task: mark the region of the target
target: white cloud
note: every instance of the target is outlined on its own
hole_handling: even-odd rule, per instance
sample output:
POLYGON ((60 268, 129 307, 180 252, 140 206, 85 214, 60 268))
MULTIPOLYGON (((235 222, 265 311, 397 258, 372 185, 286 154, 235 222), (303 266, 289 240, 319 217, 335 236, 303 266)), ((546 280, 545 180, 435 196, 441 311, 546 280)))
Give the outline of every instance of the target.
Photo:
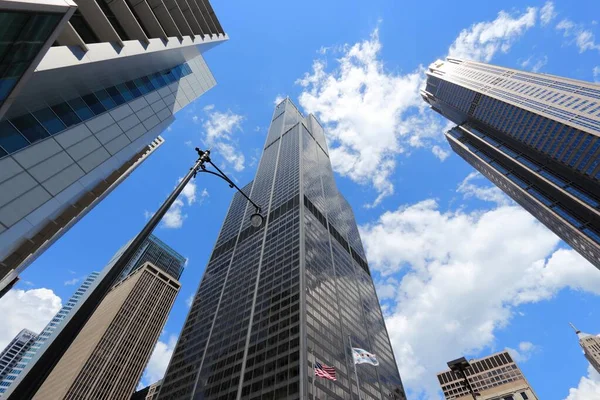
POLYGON ((199 117, 196 115, 195 114, 192 118, 193 122, 196 123, 198 122, 199 117))
POLYGON ((303 88, 298 101, 306 112, 316 114, 327 130, 327 136, 332 164, 336 172, 351 179, 360 184, 371 184, 379 194, 374 204, 394 192, 391 176, 396 166, 395 156, 406 151, 406 147, 419 147, 430 141, 437 141, 447 122, 425 108, 426 104, 420 99, 419 88, 424 84, 424 69, 420 67, 406 74, 386 71, 380 56, 381 46, 377 28, 368 39, 353 45, 345 45, 335 67, 329 70, 324 60, 314 60, 312 70, 296 82, 303 88))
POLYGON ((241 151, 237 148, 237 142, 233 138, 234 131, 242 131, 241 124, 245 117, 234 113, 230 109, 225 112, 215 111, 212 108, 208 110, 208 118, 204 121, 203 126, 205 133, 203 140, 207 146, 213 150, 213 155, 217 154, 225 159, 227 163, 231 165, 235 171, 242 171, 244 167, 245 158, 241 151))
POLYGON ((203 110, 206 112, 213 110, 215 108, 214 104, 210 104, 205 106, 204 105, 203 110))
POLYGON ((431 150, 434 155, 441 161, 444 161, 450 156, 450 152, 437 145, 434 145, 431 150))
POLYGON ((68 280, 64 282, 64 285, 68 286, 77 284, 80 280, 79 278, 75 278, 68 280))
POLYGON ((596 50, 600 51, 600 43, 596 43, 594 34, 589 30, 585 29, 582 24, 577 24, 568 19, 563 19, 556 25, 556 29, 563 32, 564 37, 568 38, 571 44, 575 44, 578 48, 580 53, 590 50, 596 50))
POLYGON ((192 294, 187 298, 186 299, 186 305, 189 307, 191 307, 192 304, 194 299, 194 294, 192 294))
POLYGON ((517 363, 523 363, 529 360, 535 352, 539 351, 539 347, 528 341, 519 342, 518 349, 508 348, 507 349, 517 363))
POLYGON ((537 57, 531 56, 521 63, 521 67, 525 69, 525 68, 529 68, 533 72, 539 72, 543 66, 544 67, 547 64, 548 60, 548 56, 537 57))
MULTIPOLYGON (((387 299, 386 323, 405 385, 416 395, 423 394, 437 399, 439 386, 434 374, 444 369, 447 361, 461 355, 477 356, 494 348, 496 331, 508 325, 519 305, 549 299, 562 289, 567 288, 600 294, 600 273, 573 250, 557 249, 559 239, 519 206, 502 205, 490 210, 460 211, 441 211, 435 200, 430 199, 383 213, 377 221, 361 227, 361 235, 367 250, 371 268, 380 278, 378 284, 387 299), (389 277, 398 280, 394 294, 387 285, 389 277)), ((527 352, 529 348, 525 345, 518 351, 527 352)))
POLYGON ((535 26, 536 20, 537 8, 529 7, 524 13, 513 16, 505 11, 500 11, 496 19, 490 22, 480 22, 472 25, 470 28, 462 30, 456 40, 452 44, 449 49, 449 56, 454 57, 478 61, 489 62, 498 51, 507 53, 516 40, 521 36, 529 29, 535 26))
POLYGON ((593 76, 595 81, 598 82, 600 81, 600 66, 595 66, 592 71, 593 72, 593 76))
POLYGON ((507 204, 512 201, 496 186, 489 186, 483 187, 472 182, 474 181, 481 180, 485 180, 485 177, 478 172, 475 171, 470 173, 459 185, 457 189, 457 193, 462 193, 465 199, 472 197, 477 198, 481 200, 493 202, 499 204, 507 204))
MULTIPOLYGON (((182 227, 183 223, 187 216, 184 212, 184 208, 187 206, 192 206, 197 200, 197 187, 195 182, 191 179, 186 185, 179 196, 171 206, 165 215, 162 220, 162 226, 166 228, 177 229, 182 227)), ((205 199, 209 197, 209 193, 205 187, 200 194, 200 198, 199 205, 202 205, 205 199)), ((150 218, 153 214, 145 210, 145 217, 146 219, 150 218)), ((182 178, 179 178, 178 182, 181 182, 182 178)))
MULTIPOLYGON (((352 45, 336 46, 333 52, 339 55, 331 65, 322 59, 313 61, 312 70, 296 81, 303 88, 298 101, 306 112, 316 114, 326 129, 332 165, 336 172, 360 184, 373 186, 378 196, 369 206, 376 206, 384 198, 394 193, 392 178, 396 165, 398 154, 408 154, 414 147, 428 147, 442 162, 449 153, 438 145, 443 138, 442 132, 449 129, 453 124, 427 109, 418 92, 425 82, 425 68, 419 66, 412 71, 401 73, 386 70, 380 55, 382 47, 377 27, 367 39, 352 45)), ((449 49, 450 55, 488 61, 499 51, 507 52, 515 41, 527 30, 535 25, 537 9, 529 8, 523 14, 514 16, 502 11, 494 21, 478 23, 462 31, 449 49)), ((322 53, 331 53, 328 49, 322 53)))
POLYGON ((0 299, 0 314, 2 317, 2 322, 0 325, 0 349, 4 349, 7 344, 11 341, 18 332, 25 328, 36 332, 40 332, 59 310, 62 306, 60 297, 56 296, 52 290, 43 288, 38 289, 22 290, 11 290, 0 299))
POLYGON ((144 386, 149 385, 163 378, 165 372, 175 347, 177 340, 177 336, 173 335, 170 335, 167 342, 159 340, 156 345, 144 372, 142 376, 142 381, 144 386))
POLYGON ((568 397, 564 400, 585 400, 596 399, 600 398, 600 375, 590 364, 588 367, 588 376, 581 378, 577 388, 570 388, 568 397))
POLYGON ((557 13, 555 12, 554 3, 551 1, 547 1, 541 9, 540 12, 540 18, 542 25, 546 25, 549 23, 556 17, 557 13))

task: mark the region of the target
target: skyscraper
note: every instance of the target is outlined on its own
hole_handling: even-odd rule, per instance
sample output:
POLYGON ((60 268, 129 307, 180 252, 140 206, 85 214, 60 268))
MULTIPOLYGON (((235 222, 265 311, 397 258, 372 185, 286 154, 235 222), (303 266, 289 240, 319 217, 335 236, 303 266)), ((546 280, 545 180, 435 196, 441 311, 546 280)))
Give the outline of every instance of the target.
POLYGON ((0 382, 0 399, 7 389, 17 378, 26 367, 29 362, 34 358, 36 354, 43 346, 46 341, 50 338, 61 323, 68 316, 79 301, 81 300, 100 274, 99 272, 92 272, 79 287, 69 300, 59 311, 36 338, 28 350, 25 351, 13 367, 0 382))
POLYGON ((445 134, 453 150, 489 179, 595 266, 600 268, 600 127, 600 87, 596 84, 544 74, 531 73, 453 58, 434 62, 427 71, 427 84, 421 95, 433 109, 458 125, 445 134))
POLYGON ((38 335, 30 330, 22 329, 0 354, 0 380, 2 380, 11 370, 17 363, 23 354, 28 350, 35 340, 38 335))
POLYGON ((260 228, 251 227, 249 217, 255 210, 239 193, 234 196, 175 349, 160 390, 158 399, 312 399, 313 366, 316 360, 337 369, 337 382, 317 380, 315 386, 318 399, 357 398, 348 335, 352 337, 352 344, 375 353, 379 359, 380 367, 360 365, 358 371, 362 399, 406 399, 352 210, 336 187, 323 129, 313 115, 303 116, 287 98, 275 110, 255 179, 243 189, 263 210, 266 220, 260 228))
POLYGON ((144 265, 116 284, 110 291, 32 399, 38 400, 55 399, 96 399, 129 400, 134 391, 170 311, 180 287, 178 280, 149 263, 144 265))
MULTIPOLYGON (((185 267, 185 258, 152 234, 139 248, 126 267, 127 276, 121 276, 100 304, 38 391, 35 398, 60 398, 85 394, 95 399, 105 395, 112 399, 127 399, 131 396, 155 345, 180 287, 179 279, 185 267), (95 375, 103 368, 112 371, 90 380, 89 374, 95 375), (121 382, 110 381, 116 379, 121 382)), ((78 306, 94 287, 102 281, 124 250, 124 246, 115 253, 100 274, 94 273, 90 276, 97 275, 81 295, 75 294, 78 300, 67 305, 68 311, 61 316, 61 323, 53 326, 54 332, 44 336, 45 342, 51 342, 69 319, 76 313, 78 306)), ((22 368, 22 373, 17 374, 14 383, 5 390, 7 398, 37 360, 33 355, 22 368)), ((38 353, 43 352, 49 345, 45 344, 38 353)))
POLYGON ((77 2, 78 7, 32 73, 19 79, 19 88, 0 122, 0 293, 15 282, 20 272, 109 193, 164 141, 158 135, 174 121, 174 114, 216 84, 201 54, 227 38, 208 0, 174 1, 140 0, 93 0, 77 2))
POLYGON ((577 335, 579 339, 579 343, 583 350, 586 358, 596 371, 600 374, 600 337, 595 335, 584 333, 579 330, 572 324, 570 324, 573 329, 577 335))
MULTIPOLYGON (((467 379, 474 390, 478 393, 477 400, 537 400, 538 398, 531 387, 518 366, 506 350, 483 358, 470 361, 471 368, 466 370, 467 379)), ((463 377, 454 372, 449 370, 436 374, 443 391, 446 400, 471 400, 472 396, 465 386, 463 377)))

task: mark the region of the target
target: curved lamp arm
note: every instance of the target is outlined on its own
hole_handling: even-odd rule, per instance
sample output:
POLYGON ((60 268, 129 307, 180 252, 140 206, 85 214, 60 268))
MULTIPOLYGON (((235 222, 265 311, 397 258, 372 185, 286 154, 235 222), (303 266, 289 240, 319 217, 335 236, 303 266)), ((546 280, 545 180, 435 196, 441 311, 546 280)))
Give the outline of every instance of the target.
POLYGON ((245 199, 255 207, 255 213, 251 217, 252 225, 257 227, 262 225, 264 218, 261 214, 261 207, 258 205, 245 194, 243 190, 238 187, 223 171, 214 164, 210 158, 210 150, 206 150, 204 151, 196 147, 195 149, 198 153, 199 157, 199 161, 193 175, 195 177, 197 173, 208 173, 216 176, 227 182, 231 188, 235 188, 245 199), (209 163, 217 172, 206 169, 205 163, 209 163))

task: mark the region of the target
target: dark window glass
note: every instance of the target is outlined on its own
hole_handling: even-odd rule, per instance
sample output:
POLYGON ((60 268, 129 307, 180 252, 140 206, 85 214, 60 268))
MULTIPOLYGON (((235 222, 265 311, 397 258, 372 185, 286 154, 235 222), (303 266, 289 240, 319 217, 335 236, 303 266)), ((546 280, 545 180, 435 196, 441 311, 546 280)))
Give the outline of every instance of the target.
POLYGON ((129 101, 133 99, 134 99, 134 95, 133 95, 125 84, 120 84, 116 86, 116 87, 121 95, 125 101, 129 101))
POLYGON ((67 103, 61 103, 51 107, 52 109, 58 116, 67 127, 81 122, 81 119, 77 115, 71 108, 67 103))
POLYGON ((141 79, 135 79, 134 82, 137 87, 142 94, 146 94, 150 91, 149 90, 141 79))
POLYGON ((8 154, 7 152, 2 149, 2 147, 0 147, 0 157, 2 157, 8 154))
POLYGON ((529 399, 526 393, 524 392, 522 392, 520 393, 523 400, 527 400, 529 399))
POLYGON ((105 90, 100 90, 94 93, 95 95, 100 101, 105 108, 106 110, 110 110, 116 106, 116 104, 110 96, 105 90))
POLYGON ((571 186, 564 189, 568 192, 572 194, 581 200, 585 202, 593 207, 599 207, 600 203, 585 193, 572 186, 571 186))
POLYGON ((155 90, 155 88, 151 81, 150 81, 148 77, 145 76, 140 79, 144 82, 144 83, 148 91, 149 92, 155 90))
POLYGON ((115 30, 121 39, 122 40, 132 40, 123 28, 114 14, 110 7, 106 4, 106 0, 98 0, 97 2, 100 7, 112 26, 115 30))
POLYGON ((35 117, 44 127, 50 134, 55 134, 65 129, 67 127, 62 122, 50 108, 45 108, 35 112, 33 114, 35 117))
POLYGON ((132 81, 129 81, 125 83, 126 86, 130 91, 135 98, 140 97, 142 94, 142 92, 138 89, 136 84, 132 81))
POLYGON ((600 244, 600 234, 597 232, 589 228, 584 228, 583 231, 588 236, 599 244, 600 244))
POLYGON ((165 81, 159 73, 156 73, 151 76, 151 80, 155 87, 160 88, 166 86, 166 82, 165 81))
POLYGON ((176 80, 172 73, 169 72, 171 71, 167 71, 162 73, 163 78, 169 83, 175 82, 176 80))
POLYGON ((30 143, 7 121, 2 121, 0 124, 0 145, 6 152, 11 153, 16 151, 27 146, 30 143))
POLYGON ((106 89, 106 91, 111 97, 114 102, 118 105, 125 103, 125 100, 117 88, 113 86, 106 89))
POLYGON ((49 134, 31 114, 27 114, 20 117, 11 120, 11 123, 32 143, 42 139, 49 136, 49 134))
POLYGON ((87 22, 79 10, 76 10, 69 20, 69 22, 85 43, 99 43, 100 41, 87 22))
POLYGON ((583 223, 578 219, 575 217, 568 211, 560 206, 556 205, 558 206, 553 207, 553 210, 559 215, 576 227, 581 227, 583 223))
POLYGON ((58 14, 36 14, 29 12, 22 12, 2 11, 0 15, 0 36, 1 40, 0 49, 0 104, 4 101, 27 68, 38 54, 41 48, 62 16, 58 14))
POLYGON ((83 121, 93 117, 94 113, 88 107, 84 100, 80 98, 76 98, 67 102, 75 112, 79 118, 83 121))
POLYGON ((89 94, 89 95, 82 96, 82 98, 95 115, 96 115, 100 114, 107 110, 105 108, 99 100, 93 94, 89 94))
POLYGON ((554 202, 553 201, 543 194, 534 188, 530 188, 526 191, 528 192, 534 197, 540 201, 544 204, 548 206, 552 204, 554 202))

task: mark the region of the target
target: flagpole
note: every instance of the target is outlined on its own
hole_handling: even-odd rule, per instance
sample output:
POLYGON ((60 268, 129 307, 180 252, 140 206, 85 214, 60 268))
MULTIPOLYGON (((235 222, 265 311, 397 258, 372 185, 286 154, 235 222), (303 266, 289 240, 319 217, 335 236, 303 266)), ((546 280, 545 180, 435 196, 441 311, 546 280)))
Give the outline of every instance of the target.
POLYGON ((357 388, 358 396, 359 400, 361 400, 360 389, 358 377, 357 372, 356 363, 354 359, 354 352, 352 344, 351 335, 348 335, 349 342, 351 350, 353 366, 354 366, 354 370, 357 388))
POLYGON ((314 361, 313 362, 313 373, 312 390, 313 400, 316 400, 315 386, 316 374, 316 365, 317 359, 313 352, 314 361))

